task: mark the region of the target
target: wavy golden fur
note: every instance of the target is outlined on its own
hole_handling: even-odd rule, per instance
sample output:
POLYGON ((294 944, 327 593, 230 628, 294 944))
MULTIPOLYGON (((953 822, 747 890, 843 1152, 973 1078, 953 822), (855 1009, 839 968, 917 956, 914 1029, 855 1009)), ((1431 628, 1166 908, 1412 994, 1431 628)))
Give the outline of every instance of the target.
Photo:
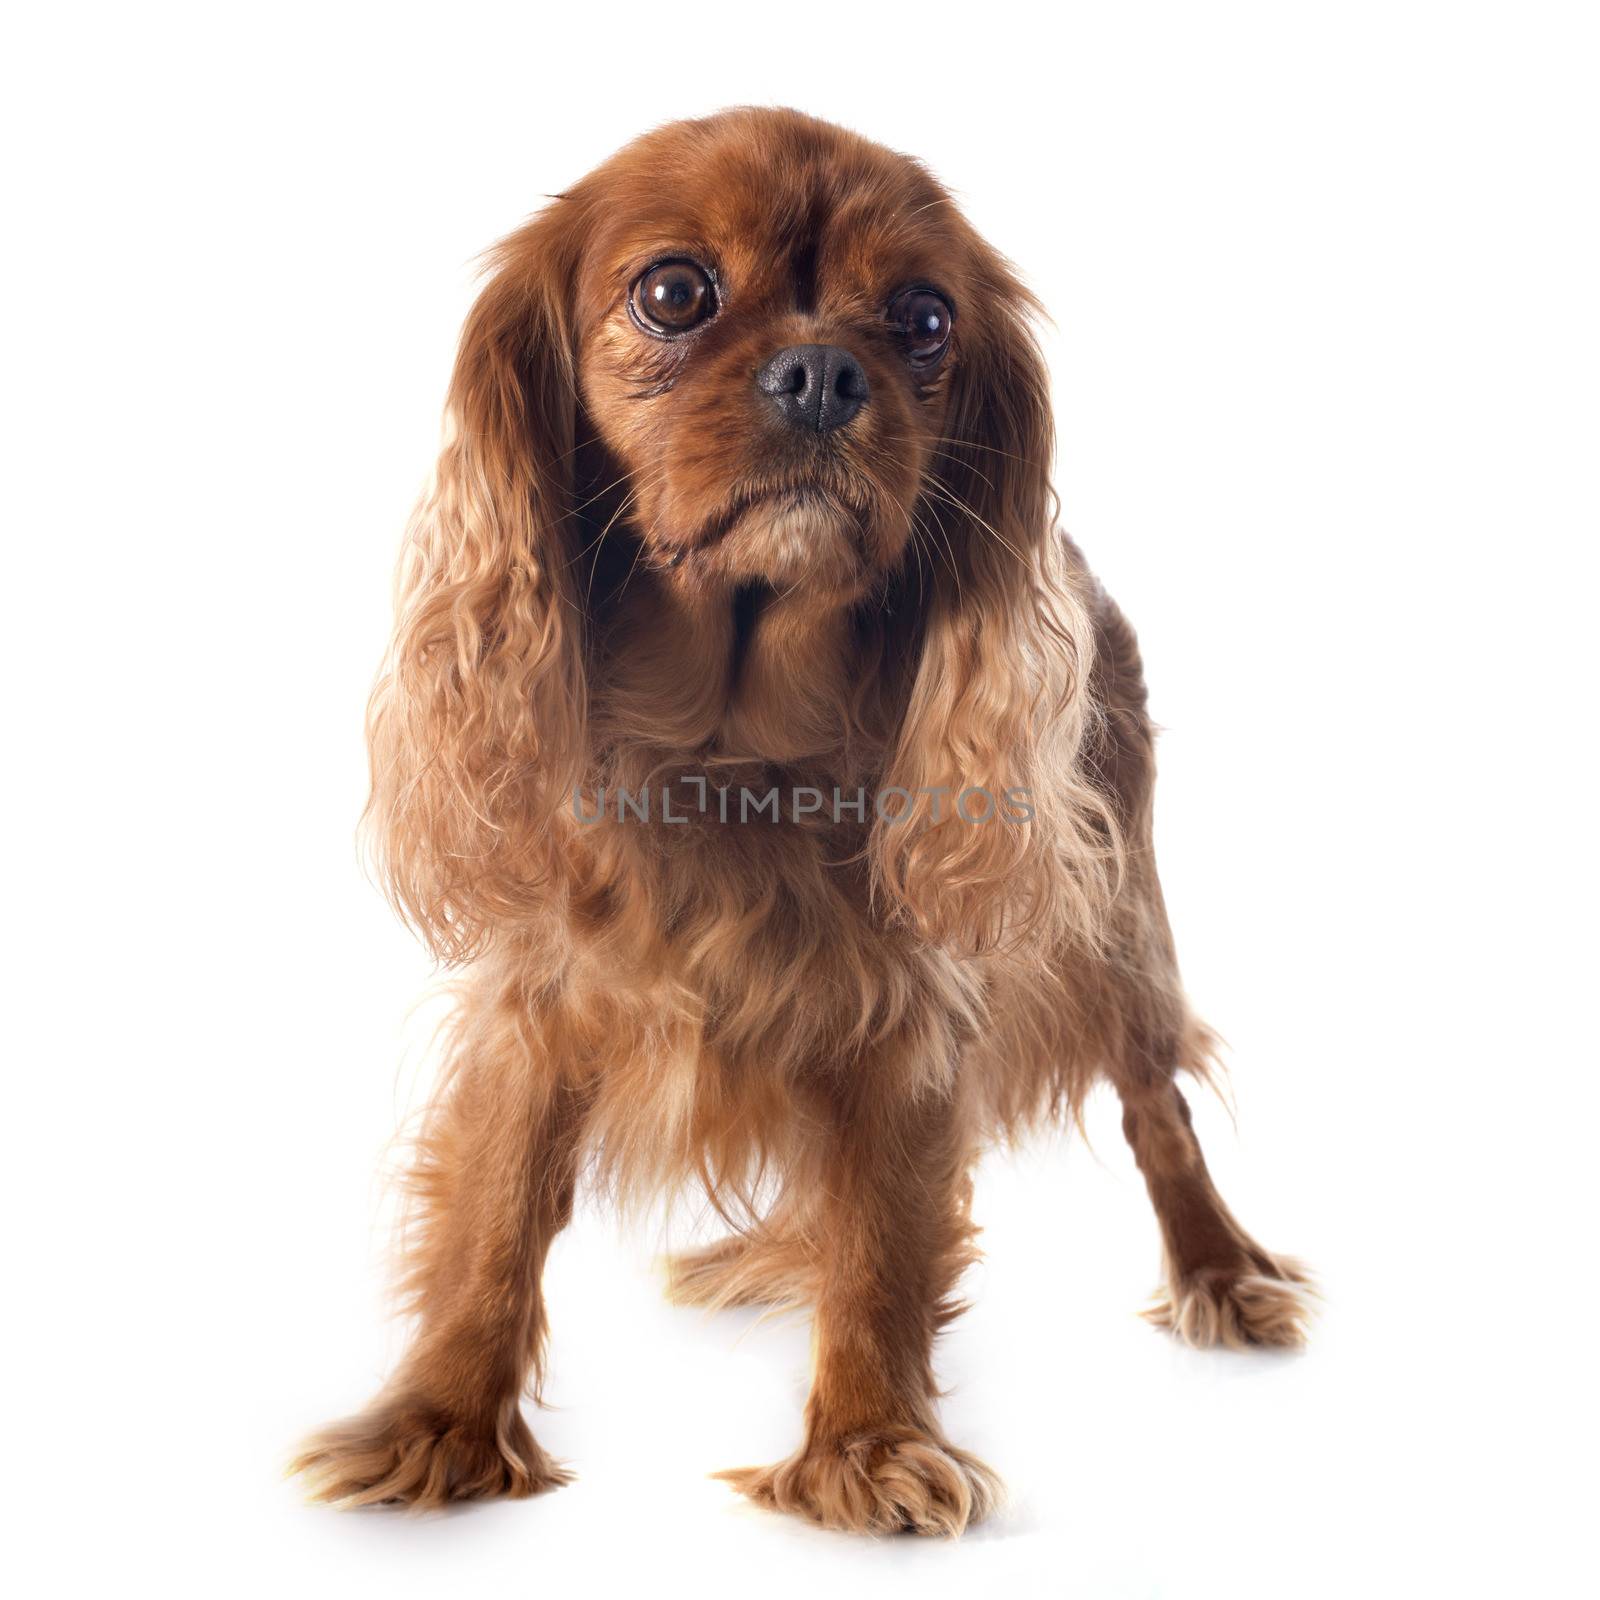
POLYGON ((533 1492, 562 1481, 519 1409, 546 1339, 540 1267, 582 1181, 633 1201, 688 1183, 702 1185, 733 1227, 725 1242, 675 1259, 671 1291, 687 1304, 804 1303, 815 1314, 816 1370, 801 1448, 780 1466, 726 1475, 754 1499, 842 1528, 956 1533, 995 1502, 994 1476, 939 1432, 930 1353, 972 1249, 968 1171, 983 1143, 1078 1107, 1096 1078, 1110 1078, 1163 1231, 1169 1290, 1156 1315, 1192 1342, 1292 1344, 1302 1336, 1301 1274, 1251 1241, 1212 1188, 1174 1074, 1207 1072, 1212 1042, 1183 999, 1151 852, 1152 737, 1134 634, 1055 526, 1048 382, 1030 326, 1033 300, 920 164, 791 111, 743 110, 660 129, 622 151, 498 246, 460 343, 439 467, 405 547, 395 644, 371 705, 372 831, 395 903, 441 959, 466 973, 449 1069, 422 1133, 406 1282, 418 1330, 400 1369, 373 1408, 312 1440, 298 1463, 329 1500, 414 1504, 533 1492), (781 816, 724 814, 725 796, 777 790, 781 816), (653 793, 703 802, 642 815, 617 800, 653 793), (975 821, 956 798, 978 794, 998 809, 975 821))

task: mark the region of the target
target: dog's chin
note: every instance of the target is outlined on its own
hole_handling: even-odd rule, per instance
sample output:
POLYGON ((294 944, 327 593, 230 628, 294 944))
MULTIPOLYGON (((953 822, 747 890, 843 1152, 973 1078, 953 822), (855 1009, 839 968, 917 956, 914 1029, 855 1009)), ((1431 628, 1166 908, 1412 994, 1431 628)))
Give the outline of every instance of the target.
POLYGON ((826 591, 853 590, 863 585, 867 575, 862 513, 820 493, 786 492, 760 499, 741 508, 731 520, 716 552, 717 564, 735 583, 764 582, 780 590, 799 588, 826 591))

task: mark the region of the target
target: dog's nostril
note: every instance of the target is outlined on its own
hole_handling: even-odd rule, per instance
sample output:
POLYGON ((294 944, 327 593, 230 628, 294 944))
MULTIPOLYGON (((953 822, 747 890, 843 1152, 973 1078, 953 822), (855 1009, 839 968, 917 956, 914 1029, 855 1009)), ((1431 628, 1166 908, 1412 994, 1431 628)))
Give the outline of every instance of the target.
POLYGON ((773 388, 768 389, 768 393, 780 393, 796 395, 802 395, 807 387, 809 379, 805 366, 796 360, 781 373, 777 383, 773 388))
POLYGON ((868 393, 866 375, 855 359, 847 356, 839 366, 835 377, 834 390, 840 398, 858 401, 865 399, 868 393))
POLYGON ((791 425, 821 434, 849 422, 869 397, 869 384, 864 370, 854 356, 840 347, 814 344, 790 347, 775 354, 756 375, 757 386, 769 397, 782 417, 791 425))

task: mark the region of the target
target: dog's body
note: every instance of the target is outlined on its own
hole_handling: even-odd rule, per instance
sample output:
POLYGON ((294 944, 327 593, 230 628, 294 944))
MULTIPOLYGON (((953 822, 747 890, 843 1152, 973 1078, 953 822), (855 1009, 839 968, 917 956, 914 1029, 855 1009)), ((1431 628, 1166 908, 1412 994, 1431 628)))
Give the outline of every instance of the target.
POLYGON ((518 1408, 546 1336, 540 1269, 583 1176, 631 1197, 697 1181, 744 1227, 672 1265, 673 1294, 689 1304, 800 1302, 814 1308, 817 1366, 802 1449, 776 1469, 728 1474, 752 1497, 842 1528, 957 1532, 993 1501, 993 1477, 939 1433, 930 1352, 971 1249, 967 1170, 984 1142, 1079 1104, 1097 1076, 1111 1079, 1163 1230, 1169 1286, 1161 1317, 1192 1342, 1291 1344, 1301 1337, 1300 1274, 1245 1235, 1211 1185, 1174 1074, 1208 1070, 1210 1037, 1184 1004, 1151 851, 1152 735, 1133 633, 1053 525, 1047 389, 1017 282, 915 163, 792 112, 744 111, 664 129, 629 147, 506 242, 462 339, 439 478, 413 529, 394 655, 373 702, 374 813, 395 898, 445 959, 470 963, 449 1075, 430 1115, 414 1182, 422 1213, 406 1280, 420 1325, 403 1367, 374 1408, 314 1440, 301 1462, 329 1499, 420 1503, 534 1491, 561 1481, 518 1408))

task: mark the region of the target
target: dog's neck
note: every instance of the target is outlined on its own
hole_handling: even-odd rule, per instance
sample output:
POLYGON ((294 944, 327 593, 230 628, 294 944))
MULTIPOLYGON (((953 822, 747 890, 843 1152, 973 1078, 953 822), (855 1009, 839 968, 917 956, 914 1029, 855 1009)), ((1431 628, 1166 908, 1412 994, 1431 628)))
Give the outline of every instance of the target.
POLYGON ((653 570, 635 574, 610 607, 593 654, 591 696, 597 734, 612 749, 631 746, 665 760, 739 762, 840 772, 859 771, 879 739, 871 694, 864 695, 858 618, 849 606, 798 587, 781 593, 762 583, 736 586, 675 581, 653 570))

